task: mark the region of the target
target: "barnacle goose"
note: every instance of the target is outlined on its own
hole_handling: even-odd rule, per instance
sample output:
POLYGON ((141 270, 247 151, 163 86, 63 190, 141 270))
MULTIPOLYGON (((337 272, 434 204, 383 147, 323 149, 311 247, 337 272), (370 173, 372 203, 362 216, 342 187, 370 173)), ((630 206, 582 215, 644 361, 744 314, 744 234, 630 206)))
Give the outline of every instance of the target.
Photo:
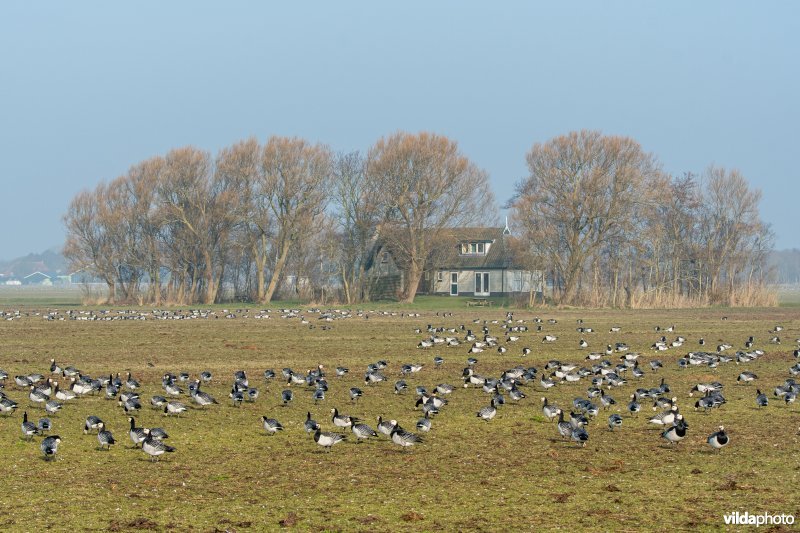
POLYGON ((75 393, 70 390, 60 390, 58 382, 54 382, 54 389, 53 394, 55 398, 62 401, 66 401, 74 399, 76 397, 75 393))
POLYGON ((317 388, 312 394, 312 399, 316 405, 319 401, 321 401, 325 399, 325 390, 322 388, 317 388))
POLYGON ((281 399, 284 406, 291 402, 293 399, 293 395, 294 397, 293 391, 290 389, 284 389, 281 394, 281 399))
POLYGON ((40 448, 46 460, 48 460, 51 458, 55 458, 57 452, 58 446, 61 441, 61 437, 57 435, 53 435, 45 438, 41 443, 40 448))
POLYGON ((23 421, 21 425, 21 429, 24 436, 30 441, 34 435, 39 434, 39 431, 36 425, 32 422, 28 421, 27 411, 25 411, 23 415, 23 421))
POLYGON ((487 422, 495 417, 497 413, 497 402, 495 398, 492 398, 489 406, 486 406, 480 409, 476 414, 477 417, 487 421, 487 422))
POLYGON ((278 420, 264 416, 262 416, 262 420, 263 426, 265 430, 268 435, 274 435, 277 431, 281 431, 284 429, 282 425, 278 420))
POLYGON ((684 439, 686 436, 688 425, 685 421, 682 415, 678 414, 675 417, 675 424, 662 433, 662 437, 669 441, 672 445, 684 439))
POLYGON ((155 439, 162 440, 168 439, 170 437, 167 433, 163 428, 159 427, 152 428, 146 429, 147 434, 155 439))
POLYGON ((316 430, 319 425, 316 421, 312 419, 310 412, 307 412, 307 417, 304 423, 304 427, 307 433, 311 433, 316 430))
POLYGON ((50 399, 48 395, 44 393, 42 389, 40 389, 33 385, 30 386, 29 398, 31 402, 38 403, 46 403, 50 399))
POLYGON ((111 431, 105 429, 104 425, 101 421, 98 432, 97 437, 99 444, 99 448, 102 450, 104 446, 108 450, 110 450, 110 446, 116 443, 111 431))
POLYGON ((163 396, 158 395, 154 395, 153 397, 152 395, 150 402, 152 407, 155 408, 159 408, 159 409, 163 407, 167 404, 167 399, 163 396))
POLYGON ((171 453, 175 451, 175 448, 166 444, 162 441, 148 434, 141 441, 143 451, 151 456, 151 461, 160 459, 158 458, 165 453, 171 453))
POLYGON ((409 447, 422 442, 422 438, 415 434, 409 432, 404 429, 394 420, 390 421, 394 426, 390 434, 391 441, 403 447, 409 447))
POLYGON ((377 420, 378 424, 378 431, 382 433, 387 436, 391 436, 391 433, 396 423, 394 420, 384 421, 380 415, 377 420))
POLYGON ((134 445, 133 447, 137 447, 141 443, 148 437, 148 433, 145 428, 137 427, 135 425, 135 421, 133 417, 128 417, 129 423, 130 423, 129 436, 134 445))
POLYGON ((0 397, 0 412, 1 412, 7 415, 12 414, 18 405, 15 401, 3 396, 4 397, 0 397))
POLYGON ((170 415, 174 415, 178 416, 187 410, 186 406, 180 402, 176 401, 169 401, 164 407, 164 415, 166 416, 170 415))
POLYGON ((232 405, 235 407, 240 406, 244 400, 244 393, 240 390, 239 390, 234 386, 229 394, 232 401, 232 405))
POLYGON ((724 426, 719 426, 719 430, 711 434, 707 439, 708 444, 718 451, 729 443, 729 437, 725 431, 724 426))
POLYGON ((356 442, 358 443, 362 440, 366 440, 372 437, 377 437, 377 433, 371 428, 367 424, 361 423, 351 425, 351 430, 356 437, 356 442))
POLYGON ((209 371, 204 371, 200 373, 200 378, 203 383, 208 383, 212 381, 213 377, 211 372, 209 371))
POLYGON ((426 432, 430 431, 431 427, 430 413, 425 411, 424 417, 419 419, 416 425, 417 429, 421 431, 426 432))
POLYGON ((43 417, 38 420, 37 424, 37 428, 40 434, 45 435, 52 429, 52 424, 50 419, 46 417, 43 417))
POLYGON ((439 368, 444 363, 444 359, 440 356, 435 356, 433 359, 434 364, 435 368, 439 368))
POLYGON ((764 407, 768 406, 769 401, 767 396, 758 389, 757 388, 756 403, 758 407, 764 407))
POLYGON ((86 418, 83 431, 85 435, 91 431, 98 431, 102 428, 104 424, 102 420, 98 416, 91 415, 86 418))
POLYGON ((620 415, 615 413, 609 416, 608 421, 609 430, 613 431, 614 429, 622 426, 623 419, 620 415))
POLYGON ((398 394, 403 391, 407 390, 408 386, 405 380, 399 380, 395 382, 394 387, 394 394, 398 394))
POLYGON ((54 400, 48 400, 45 404, 45 411, 50 414, 54 414, 58 412, 62 408, 62 404, 54 400))
POLYGON ((344 428, 351 427, 354 423, 358 423, 359 419, 352 417, 348 415, 339 415, 337 408, 331 409, 332 417, 332 421, 335 426, 344 428))
POLYGON ((359 397, 363 396, 363 392, 360 388, 356 387, 351 387, 349 390, 349 394, 351 401, 357 401, 359 397))
POLYGON ((584 447, 589 438, 588 432, 581 426, 576 426, 571 430, 570 438, 577 443, 584 447))
POLYGON ((140 385, 138 381, 134 379, 133 378, 130 372, 127 372, 127 378, 125 382, 125 385, 128 389, 133 390, 140 388, 140 385))
POLYGON ((202 407, 212 404, 216 404, 218 403, 212 396, 207 393, 200 390, 200 384, 199 380, 195 380, 195 388, 191 395, 192 399, 199 405, 202 407))
POLYGON ((649 422, 658 425, 668 426, 672 425, 675 421, 682 418, 682 416, 678 414, 677 407, 674 406, 669 409, 662 412, 649 419, 649 422))
POLYGON ((737 382, 744 383, 746 384, 758 378, 758 376, 752 372, 748 371, 743 371, 745 372, 740 373, 737 378, 737 382))
POLYGON ((542 396, 541 401, 543 404, 542 411, 545 417, 550 421, 556 418, 561 412, 561 411, 557 405, 548 403, 548 399, 542 396))
POLYGON ((345 435, 331 432, 322 432, 320 426, 318 425, 313 435, 314 441, 328 451, 336 444, 345 440, 345 435))

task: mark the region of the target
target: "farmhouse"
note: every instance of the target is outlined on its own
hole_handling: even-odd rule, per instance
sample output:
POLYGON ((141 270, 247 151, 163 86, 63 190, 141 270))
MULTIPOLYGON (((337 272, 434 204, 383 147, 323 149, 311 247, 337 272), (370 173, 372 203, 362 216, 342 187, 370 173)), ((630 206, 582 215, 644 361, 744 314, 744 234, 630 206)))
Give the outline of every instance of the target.
POLYGON ((52 286, 53 282, 52 277, 46 274, 39 271, 37 271, 27 275, 23 278, 22 283, 26 285, 33 285, 52 286))
MULTIPOLYGON (((512 245, 513 237, 507 225, 503 227, 454 228, 443 230, 435 236, 436 245, 426 264, 423 277, 416 294, 430 294, 480 297, 503 296, 542 291, 543 276, 541 271, 529 271, 515 256, 512 245)), ((377 299, 394 296, 404 288, 405 275, 394 259, 391 247, 384 243, 377 243, 373 262, 368 265, 368 274, 373 280, 372 297, 377 299)))

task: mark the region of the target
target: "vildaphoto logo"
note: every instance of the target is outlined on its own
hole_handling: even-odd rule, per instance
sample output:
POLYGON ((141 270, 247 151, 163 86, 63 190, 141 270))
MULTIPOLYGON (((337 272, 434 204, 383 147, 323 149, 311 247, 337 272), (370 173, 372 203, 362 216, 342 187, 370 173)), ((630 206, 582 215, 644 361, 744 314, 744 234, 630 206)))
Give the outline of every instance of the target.
POLYGON ((793 515, 785 514, 777 514, 773 515, 768 513, 754 514, 747 512, 742 513, 738 512, 734 512, 722 516, 726 525, 753 525, 757 527, 764 525, 793 525, 795 520, 793 515))

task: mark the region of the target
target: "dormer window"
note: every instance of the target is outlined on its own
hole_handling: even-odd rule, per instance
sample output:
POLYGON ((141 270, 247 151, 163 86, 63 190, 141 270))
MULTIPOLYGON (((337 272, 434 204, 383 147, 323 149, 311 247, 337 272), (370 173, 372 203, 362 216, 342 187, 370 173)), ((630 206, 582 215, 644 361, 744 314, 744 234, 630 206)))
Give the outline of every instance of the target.
POLYGON ((461 244, 461 255, 485 255, 488 253, 489 243, 483 242, 465 242, 461 244))

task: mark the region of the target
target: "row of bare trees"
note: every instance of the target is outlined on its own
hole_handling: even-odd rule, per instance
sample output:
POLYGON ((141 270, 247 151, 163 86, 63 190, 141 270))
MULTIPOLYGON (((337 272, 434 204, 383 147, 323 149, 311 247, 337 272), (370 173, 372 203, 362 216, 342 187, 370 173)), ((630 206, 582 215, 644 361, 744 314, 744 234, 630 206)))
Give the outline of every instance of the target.
POLYGON ((769 228, 759 217, 760 191, 752 189, 738 171, 712 167, 700 175, 667 176, 652 154, 644 152, 639 144, 627 137, 605 136, 595 131, 574 132, 533 146, 527 155, 529 176, 518 183, 514 195, 508 206, 522 234, 523 253, 531 266, 548 272, 555 301, 571 305, 618 306, 678 306, 703 304, 758 305, 774 304, 774 296, 766 287, 767 276, 766 261, 774 239, 769 228))
POLYGON ((412 302, 439 229, 479 222, 496 210, 486 174, 461 154, 456 143, 440 135, 398 133, 379 140, 365 156, 358 153, 333 154, 328 147, 295 138, 272 137, 262 146, 252 138, 223 149, 216 155, 188 146, 134 165, 125 175, 74 197, 65 216, 67 239, 64 252, 74 267, 92 274, 106 282, 109 301, 209 304, 228 296, 267 304, 282 287, 290 298, 305 290, 305 297, 318 298, 325 289, 336 291, 347 304, 369 299, 370 281, 367 270, 378 239, 391 245, 397 264, 404 270, 406 283, 400 298, 412 302))

